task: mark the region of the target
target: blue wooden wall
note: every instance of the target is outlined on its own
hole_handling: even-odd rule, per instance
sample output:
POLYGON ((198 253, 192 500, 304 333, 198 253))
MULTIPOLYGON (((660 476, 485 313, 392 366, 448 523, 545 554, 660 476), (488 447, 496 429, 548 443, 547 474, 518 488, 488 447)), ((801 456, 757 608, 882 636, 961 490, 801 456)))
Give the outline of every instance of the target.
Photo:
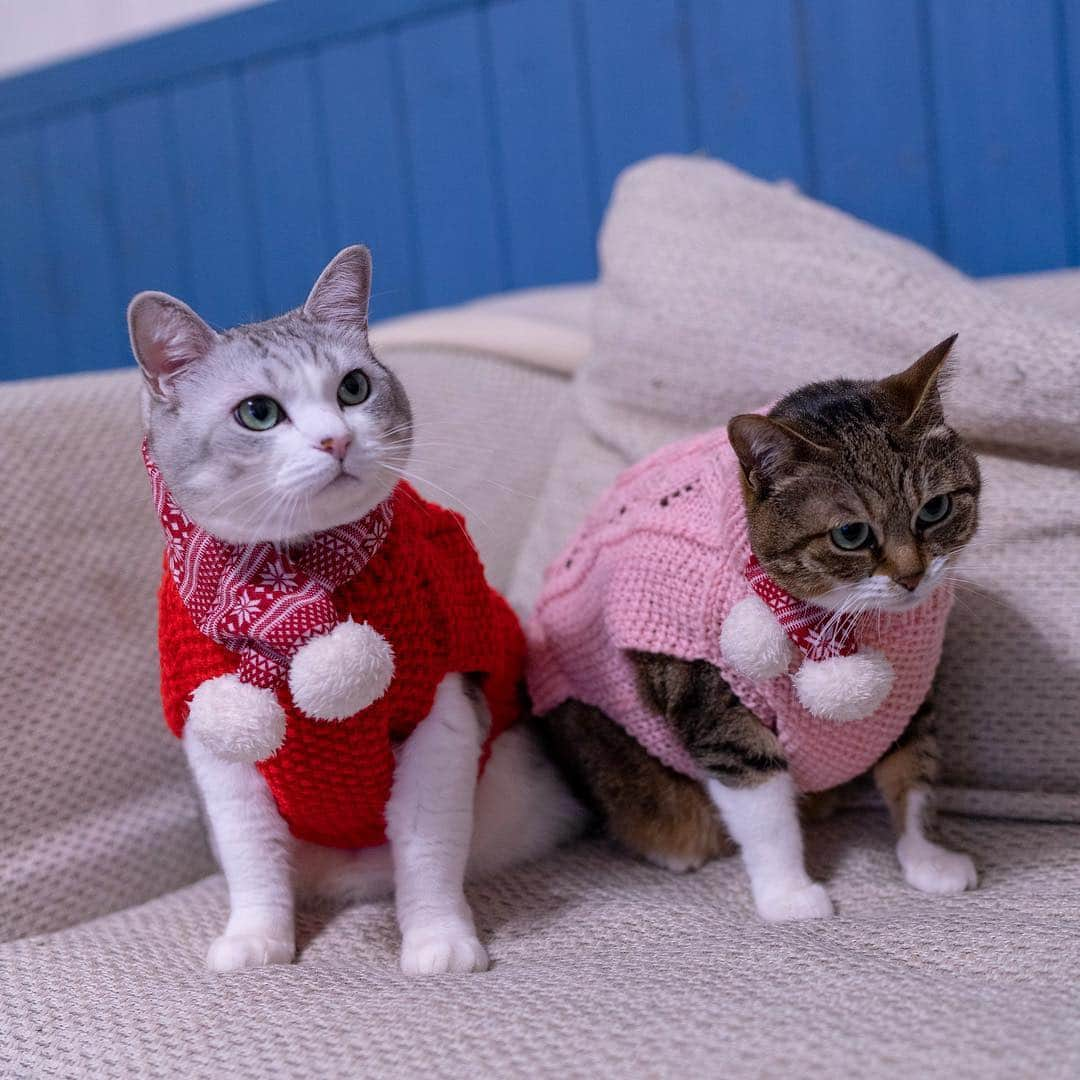
POLYGON ((283 0, 0 83, 0 375, 7 378, 114 366, 128 362, 123 313, 129 295, 146 287, 176 292, 218 325, 259 317, 299 303, 322 264, 342 245, 362 239, 375 249, 375 317, 527 285, 588 278, 595 273, 594 235, 614 178, 626 164, 657 151, 705 151, 768 178, 789 177, 810 193, 929 246, 974 275, 1055 267, 1077 263, 1080 130, 1080 0, 365 0, 283 0))

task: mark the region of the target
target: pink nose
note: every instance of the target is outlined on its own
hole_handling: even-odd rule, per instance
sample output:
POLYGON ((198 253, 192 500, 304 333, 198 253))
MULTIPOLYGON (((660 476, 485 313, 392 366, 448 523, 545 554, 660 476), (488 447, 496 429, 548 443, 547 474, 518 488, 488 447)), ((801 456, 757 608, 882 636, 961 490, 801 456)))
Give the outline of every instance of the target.
POLYGON ((923 574, 921 572, 907 576, 895 578, 898 584, 911 593, 916 589, 922 578, 923 574))
POLYGON ((339 461, 343 461, 351 442, 351 435, 323 438, 318 445, 321 450, 331 454, 339 461))

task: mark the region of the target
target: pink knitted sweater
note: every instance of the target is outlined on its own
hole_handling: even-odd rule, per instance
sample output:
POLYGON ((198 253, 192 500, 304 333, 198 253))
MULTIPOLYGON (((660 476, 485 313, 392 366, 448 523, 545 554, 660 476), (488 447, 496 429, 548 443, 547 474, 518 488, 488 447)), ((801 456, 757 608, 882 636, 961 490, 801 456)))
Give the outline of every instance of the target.
POLYGON ((720 627, 732 607, 751 592, 743 572, 751 555, 737 459, 722 428, 666 447, 625 472, 601 499, 567 548, 547 571, 541 596, 526 630, 529 645, 528 682, 536 712, 542 715, 570 697, 594 706, 623 725, 650 752, 672 768, 701 780, 702 774, 664 718, 648 709, 640 700, 627 650, 663 653, 687 660, 703 659, 715 665, 748 708, 779 735, 795 784, 804 792, 820 791, 844 783, 870 768, 902 732, 931 687, 953 598, 948 586, 939 587, 920 608, 870 619, 859 631, 860 643, 884 651, 896 674, 892 689, 880 708, 865 719, 841 723, 813 716, 802 705, 787 674, 755 684, 727 665, 720 648, 720 627))

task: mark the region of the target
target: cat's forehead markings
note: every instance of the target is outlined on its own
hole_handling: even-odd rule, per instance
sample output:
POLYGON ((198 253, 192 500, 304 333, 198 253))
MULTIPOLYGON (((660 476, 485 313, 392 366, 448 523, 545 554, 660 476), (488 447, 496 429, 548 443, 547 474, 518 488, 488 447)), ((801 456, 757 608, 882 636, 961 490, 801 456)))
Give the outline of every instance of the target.
POLYGON ((262 336, 255 332, 251 332, 246 335, 247 342, 263 357, 267 357, 269 351, 267 343, 262 336))

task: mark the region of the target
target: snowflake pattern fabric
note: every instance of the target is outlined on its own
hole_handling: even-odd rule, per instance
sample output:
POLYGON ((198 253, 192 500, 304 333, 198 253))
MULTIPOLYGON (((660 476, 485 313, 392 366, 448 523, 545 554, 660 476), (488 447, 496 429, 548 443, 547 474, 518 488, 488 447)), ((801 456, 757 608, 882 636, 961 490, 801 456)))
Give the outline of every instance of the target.
POLYGON ((214 537, 188 518, 172 497, 144 441, 142 454, 151 482, 155 504, 165 534, 169 569, 183 603, 202 634, 240 655, 239 679, 260 687, 274 688, 286 678, 290 658, 308 639, 330 632, 339 621, 331 593, 357 575, 367 564, 388 535, 392 519, 392 502, 386 500, 362 519, 316 534, 299 548, 283 550, 268 542, 245 545, 228 544, 214 537))
POLYGON ((769 577, 755 556, 751 556, 745 567, 744 576, 757 596, 768 606, 789 638, 810 661, 820 661, 839 656, 850 656, 858 651, 856 636, 859 620, 852 617, 838 617, 836 613, 791 596, 769 577))

